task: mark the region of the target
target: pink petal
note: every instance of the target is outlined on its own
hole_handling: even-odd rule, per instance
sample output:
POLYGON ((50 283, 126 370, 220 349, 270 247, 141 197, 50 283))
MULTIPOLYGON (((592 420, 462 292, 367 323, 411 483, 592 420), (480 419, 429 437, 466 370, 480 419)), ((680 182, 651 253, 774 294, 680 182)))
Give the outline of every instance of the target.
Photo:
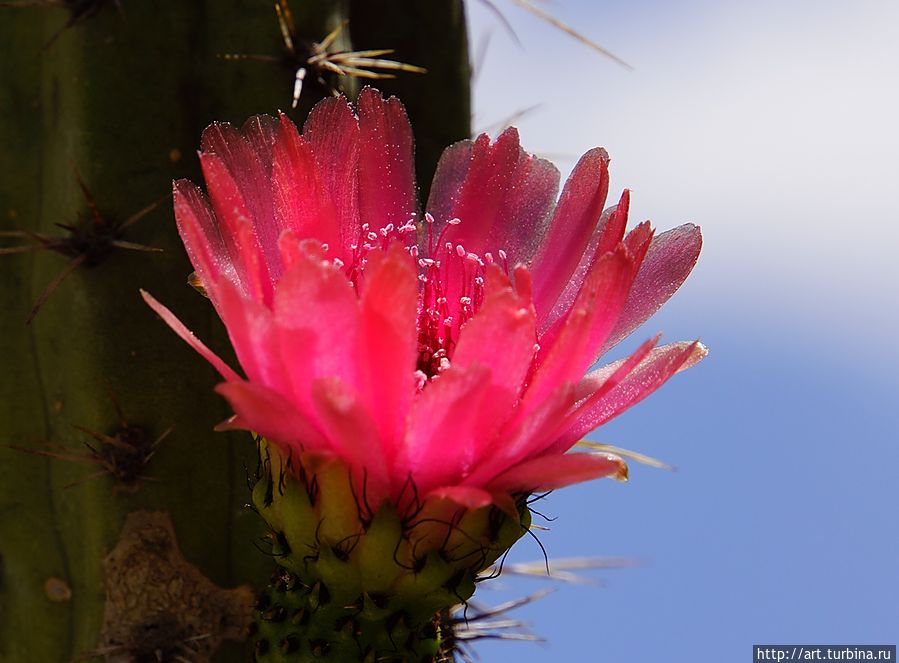
POLYGON ((661 337, 661 332, 654 337, 644 342, 632 353, 626 358, 604 366, 585 375, 576 386, 574 397, 579 405, 583 404, 589 398, 595 398, 603 395, 622 380, 647 357, 657 344, 661 337))
POLYGON ((234 350, 249 379, 255 383, 259 383, 286 396, 292 392, 282 355, 278 352, 277 333, 272 312, 262 303, 241 295, 235 285, 223 280, 217 285, 220 301, 220 314, 228 332, 234 350))
POLYGON ((351 389, 337 378, 322 378, 314 382, 311 389, 312 401, 322 429, 333 449, 355 469, 364 469, 366 481, 366 495, 376 510, 388 490, 387 468, 372 418, 351 389))
POLYGON ((473 469, 478 448, 489 441, 482 437, 482 429, 502 414, 496 411, 487 397, 490 393, 490 371, 485 365, 475 365, 463 369, 452 367, 433 380, 415 400, 407 428, 405 444, 397 466, 397 474, 401 476, 412 472, 419 491, 425 493, 437 486, 455 484, 473 469))
POLYGON ((608 164, 609 156, 603 148, 596 148, 586 153, 580 160, 566 183, 552 219, 531 266, 534 275, 535 305, 538 312, 548 313, 564 289, 585 253, 604 209, 609 186, 608 164))
POLYGON ((497 389, 497 397, 504 395, 508 400, 507 407, 511 407, 518 398, 533 359, 536 340, 535 320, 532 307, 523 307, 518 295, 508 286, 501 290, 490 292, 480 309, 462 329, 452 359, 452 365, 462 368, 477 364, 488 366, 491 372, 490 380, 497 389))
POLYGON ((238 185, 227 169, 222 159, 215 154, 201 153, 200 157, 205 179, 211 195, 213 208, 232 261, 238 269, 247 293, 262 301, 270 302, 273 288, 272 279, 268 271, 266 257, 262 251, 250 211, 247 207, 238 185))
POLYGON ((627 225, 630 202, 630 190, 624 189, 618 203, 610 211, 607 221, 602 224, 597 235, 597 241, 594 255, 597 257, 613 250, 622 239, 627 225))
POLYGON ((650 245, 640 270, 631 289, 631 293, 615 329, 611 334, 604 347, 603 352, 612 347, 653 315, 678 289, 686 279, 698 259, 702 244, 702 238, 700 228, 691 224, 686 224, 656 236, 650 245))
POLYGON ((593 372, 584 377, 576 387, 574 397, 577 401, 575 407, 567 413, 564 419, 560 422, 558 432, 562 435, 556 441, 545 450, 545 454, 562 454, 566 452, 577 442, 579 438, 572 438, 565 433, 579 420, 583 413, 587 411, 629 375, 650 353, 658 342, 661 334, 643 343, 638 349, 625 359, 593 372))
POLYGON ((541 338, 541 355, 536 376, 525 397, 526 403, 537 403, 560 384, 577 382, 594 360, 596 352, 616 323, 634 276, 633 260, 624 247, 620 246, 615 252, 602 255, 597 260, 584 283, 572 309, 564 320, 558 334, 553 337, 545 336, 541 338))
POLYGON ((270 180, 272 164, 272 150, 278 123, 276 119, 268 115, 257 115, 248 119, 241 128, 241 133, 262 166, 266 176, 265 187, 270 198, 271 194, 270 180))
POLYGON ((417 207, 414 172, 412 131, 403 105, 394 96, 385 101, 375 88, 366 87, 361 92, 357 102, 360 132, 359 191, 360 216, 364 223, 368 223, 371 230, 376 231, 390 224, 400 227, 415 216, 417 207))
POLYGON ((359 166, 360 138, 359 123, 345 97, 332 97, 317 103, 306 119, 303 129, 303 137, 311 147, 319 170, 322 184, 335 209, 340 211, 340 235, 345 246, 353 243, 361 225, 359 207, 359 166))
MULTIPOLYGON (((291 270, 296 263, 306 251, 303 247, 306 242, 315 241, 302 238, 295 232, 291 230, 284 230, 281 234, 278 240, 278 246, 281 259, 285 272, 291 270)), ((322 250, 321 254, 322 260, 324 257, 324 253, 322 250)))
POLYGON ((627 466, 620 458, 598 454, 577 453, 564 455, 543 457, 524 462, 509 469, 490 483, 492 489, 514 492, 530 493, 551 490, 569 485, 602 477, 627 478, 627 466))
POLYGON ((312 450, 331 451, 331 447, 319 431, 286 400, 275 392, 262 385, 241 381, 230 381, 218 385, 215 390, 227 399, 238 416, 238 420, 242 426, 272 441, 287 445, 298 451, 312 450))
MULTIPOLYGON (((252 222, 266 261, 276 276, 280 275, 276 243, 279 232, 274 216, 271 185, 271 145, 274 139, 275 120, 269 116, 257 116, 248 120, 241 132, 228 123, 213 123, 203 133, 201 144, 201 155, 213 154, 217 156, 233 179, 252 222)), ((216 191, 210 190, 214 197, 216 191)))
MULTIPOLYGON (((601 398, 588 400, 583 408, 578 410, 576 420, 566 432, 562 434, 553 449, 566 448, 597 427, 617 416, 649 395, 676 373, 694 365, 707 355, 707 349, 699 341, 691 343, 675 343, 656 348, 632 371, 604 394, 601 398)), ((597 389, 615 374, 622 363, 628 360, 622 360, 591 373, 584 381, 597 385, 597 389)), ((589 389, 589 385, 584 385, 583 389, 589 389)))
POLYGON ((315 239, 329 246, 329 255, 347 261, 349 248, 354 238, 344 236, 345 224, 336 210, 333 201, 329 199, 324 187, 321 173, 309 143, 299 135, 294 124, 282 114, 273 148, 273 161, 272 180, 275 216, 282 230, 289 229, 302 238, 315 239))
POLYGON ((321 249, 314 250, 315 243, 310 241, 301 246, 301 255, 279 283, 274 302, 275 319, 280 329, 283 360, 289 370, 295 393, 300 397, 316 377, 335 377, 354 388, 359 385, 360 350, 359 345, 360 318, 358 301, 351 285, 344 274, 329 261, 321 259, 321 249))
POLYGON ((565 413, 570 409, 572 403, 573 385, 563 384, 556 388, 548 397, 537 403, 527 411, 520 405, 516 417, 506 424, 503 431, 497 436, 498 443, 486 446, 474 472, 464 480, 464 485, 481 486, 486 485, 499 474, 514 465, 540 454, 554 439, 565 413))
POLYGON ((464 486, 444 486, 433 490, 423 497, 426 499, 447 499, 463 507, 468 510, 472 510, 491 505, 494 501, 493 495, 489 492, 480 488, 464 486))
POLYGON ((201 190, 191 182, 186 180, 178 180, 173 185, 174 211, 179 232, 189 257, 199 278, 214 304, 217 300, 214 288, 220 277, 224 277, 242 287, 242 281, 237 273, 228 248, 219 228, 218 223, 201 190))
POLYGON ((365 401, 375 420, 387 459, 395 457, 402 441, 406 421, 416 389, 414 375, 418 353, 417 315, 418 291, 417 273, 409 255, 399 243, 392 243, 387 252, 375 251, 369 254, 361 302, 362 341, 365 347, 362 353, 365 388, 365 401))
POLYGON ((444 227, 446 221, 453 218, 454 208, 470 169, 474 144, 473 140, 462 140, 445 148, 439 160, 433 179, 427 204, 427 209, 434 217, 440 230, 444 227))
POLYGON ((635 268, 634 277, 636 277, 636 270, 640 268, 645 258, 654 235, 654 231, 649 221, 644 221, 637 226, 628 233, 622 242, 632 257, 635 268))
POLYGON ((559 175, 557 169, 549 162, 525 153, 520 146, 517 130, 510 128, 503 132, 492 145, 486 133, 468 146, 457 144, 447 149, 438 167, 428 208, 437 221, 435 230, 438 235, 443 231, 446 222, 453 218, 460 218, 462 223, 447 229, 445 240, 464 246, 466 250, 481 255, 488 251, 505 250, 513 263, 530 261, 542 235, 558 191, 559 175))
POLYGON ((215 368, 225 380, 241 380, 240 376, 191 332, 184 325, 170 310, 159 302, 146 291, 142 290, 140 292, 144 300, 182 340, 186 342, 215 368))
POLYGON ((627 221, 629 206, 629 191, 625 189, 618 204, 608 208, 603 212, 584 253, 577 267, 571 275, 562 292, 551 306, 551 310, 537 309, 541 336, 566 315, 571 308, 586 278, 599 256, 612 251, 623 238, 627 221))

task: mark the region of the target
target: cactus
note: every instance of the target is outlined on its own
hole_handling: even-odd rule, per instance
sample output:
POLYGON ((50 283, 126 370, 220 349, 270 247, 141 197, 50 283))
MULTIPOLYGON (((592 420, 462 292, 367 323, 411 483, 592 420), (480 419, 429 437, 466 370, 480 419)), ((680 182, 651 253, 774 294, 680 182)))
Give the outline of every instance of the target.
MULTIPOLYGON (((241 506, 249 500, 244 466, 255 464, 255 449, 246 434, 212 434, 212 425, 228 412, 209 387, 216 378, 153 319, 136 292, 149 287, 187 315, 187 323, 218 349, 225 348, 223 331, 210 307, 183 283, 190 269, 176 233, 167 199, 148 212, 176 177, 199 177, 194 151, 202 128, 215 119, 240 123, 252 114, 289 108, 295 71, 272 62, 228 61, 223 54, 283 54, 275 15, 269 3, 238 0, 187 2, 48 0, 46 4, 0 5, 0 43, 6 44, 0 66, 0 210, 5 247, 30 245, 36 249, 0 256, 0 336, 3 371, 0 381, 0 558, 0 662, 65 661, 87 653, 136 659, 153 649, 154 638, 179 643, 190 660, 205 660, 220 637, 240 635, 234 623, 206 639, 197 601, 164 602, 155 584, 129 585, 118 554, 152 544, 180 553, 149 558, 156 568, 190 580, 202 597, 218 596, 211 586, 264 585, 273 564, 249 545, 264 529, 260 518, 241 506), (65 276, 28 325, 26 319, 47 285, 65 276), (157 537, 142 536, 132 523, 151 523, 157 537), (120 609, 130 598, 138 609, 120 609)), ((441 147, 469 134, 469 99, 464 17, 460 0, 355 2, 295 0, 292 6, 298 37, 318 42, 347 19, 351 29, 339 37, 359 48, 396 48, 398 59, 429 68, 430 75, 385 82, 400 87, 418 133, 420 182, 428 182, 441 147)), ((304 88, 296 120, 326 91, 311 83, 304 88)), ((222 600, 221 621, 238 619, 241 594, 222 600)), ((221 660, 245 660, 239 647, 221 652, 221 660)))
POLYGON ((263 444, 261 473, 252 493, 255 507, 270 526, 271 551, 281 568, 256 604, 257 630, 255 653, 258 662, 310 661, 326 656, 335 661, 434 661, 449 658, 445 643, 451 636, 440 613, 455 604, 465 602, 473 595, 478 575, 497 560, 527 530, 530 514, 523 502, 514 518, 490 506, 460 514, 458 506, 444 500, 431 500, 402 515, 388 500, 376 507, 366 503, 352 488, 351 472, 341 461, 281 456, 276 448, 263 444))

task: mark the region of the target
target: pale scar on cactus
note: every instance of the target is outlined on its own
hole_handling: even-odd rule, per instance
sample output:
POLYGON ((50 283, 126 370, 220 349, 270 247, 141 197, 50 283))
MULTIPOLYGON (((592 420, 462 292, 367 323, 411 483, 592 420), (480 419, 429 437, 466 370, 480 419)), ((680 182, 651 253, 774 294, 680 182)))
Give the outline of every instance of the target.
POLYGON ((216 586, 182 556, 169 515, 163 512, 138 511, 129 514, 117 544, 103 562, 104 582, 106 597, 101 643, 95 650, 82 654, 77 661, 104 657, 108 660, 135 661, 167 661, 191 663, 205 663, 224 639, 241 640, 246 636, 252 608, 252 591, 247 587, 225 590, 216 586))
POLYGON ((421 501, 411 480, 395 504, 385 500, 378 507, 366 503, 364 483, 360 494, 345 463, 308 454, 301 457, 285 456, 276 448, 262 441, 260 476, 253 489, 254 507, 270 526, 270 553, 282 569, 274 575, 269 589, 260 595, 256 604, 255 655, 257 661, 437 661, 450 653, 453 625, 443 612, 455 604, 467 604, 483 571, 493 565, 529 528, 530 516, 523 496, 510 514, 491 505, 469 511, 448 500, 421 501))

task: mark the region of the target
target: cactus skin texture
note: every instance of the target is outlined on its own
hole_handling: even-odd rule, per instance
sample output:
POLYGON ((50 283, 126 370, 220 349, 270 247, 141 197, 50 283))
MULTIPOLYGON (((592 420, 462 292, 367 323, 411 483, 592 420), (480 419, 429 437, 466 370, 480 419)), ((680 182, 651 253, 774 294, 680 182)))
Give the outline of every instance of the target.
MULTIPOLYGON (((272 561, 249 545, 263 530, 259 518, 246 510, 245 465, 253 463, 254 447, 246 435, 213 433, 210 428, 229 413, 212 390, 216 376, 154 320, 138 296, 139 287, 151 289, 187 315, 187 322, 221 351, 225 334, 210 306, 183 283, 191 270, 177 235, 167 199, 157 209, 114 238, 162 249, 160 254, 109 248, 101 259, 74 269, 27 327, 24 322, 40 293, 74 257, 45 251, 0 256, 0 550, 0 662, 11 663, 67 661, 100 648, 105 604, 103 561, 116 546, 127 515, 142 509, 169 513, 184 558, 219 586, 265 583, 272 561), (89 458, 84 443, 105 449, 93 436, 119 437, 127 429, 153 441, 173 426, 155 454, 122 481, 91 462, 72 462, 69 457, 89 458)), ((225 60, 218 56, 229 53, 280 55, 282 47, 271 3, 246 0, 180 2, 79 0, 68 4, 78 15, 57 4, 0 8, 0 231, 22 230, 65 238, 58 222, 83 227, 96 221, 77 182, 80 175, 106 224, 120 222, 167 193, 173 178, 198 178, 195 150, 203 127, 217 119, 241 123, 253 114, 289 108, 293 72, 274 63, 225 60)), ((416 52, 403 52, 398 32, 369 35, 364 25, 355 26, 348 3, 331 0, 292 0, 299 36, 318 41, 344 19, 350 19, 354 38, 398 49, 397 58, 410 62, 421 60, 416 52)), ((455 118, 453 137, 424 118, 416 120, 420 140, 450 142, 468 135, 468 96, 435 96, 413 86, 405 89, 406 101, 419 94, 455 118)), ((428 49, 463 63, 464 19, 428 35, 428 49)), ((321 91, 309 85, 294 118, 298 123, 321 91)), ((221 650, 215 660, 246 660, 240 645, 221 650)), ((462 8, 458 0, 433 0, 434 14, 462 8)), ((399 12, 421 3, 405 0, 390 4, 399 12)), ((449 90, 468 85, 465 69, 449 90)))
POLYGON ((386 501, 374 509, 354 491, 349 471, 341 461, 304 456, 286 460, 263 441, 261 476, 253 490, 254 505, 270 527, 271 554, 282 568, 273 576, 269 589, 257 600, 255 651, 256 661, 438 661, 442 643, 439 613, 472 597, 478 574, 493 563, 527 531, 531 515, 523 501, 514 518, 491 506, 466 512, 446 500, 430 500, 421 505, 409 490, 401 516, 396 506, 386 501))

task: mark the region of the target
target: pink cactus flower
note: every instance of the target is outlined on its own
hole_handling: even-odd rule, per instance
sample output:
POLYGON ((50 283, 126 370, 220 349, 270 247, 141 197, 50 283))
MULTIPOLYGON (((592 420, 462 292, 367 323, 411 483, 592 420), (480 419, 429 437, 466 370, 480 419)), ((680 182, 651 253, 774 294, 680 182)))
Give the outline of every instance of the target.
POLYGON ((647 319, 678 289, 693 267, 701 247, 701 231, 689 223, 656 236, 647 221, 626 232, 629 193, 604 212, 609 184, 609 155, 600 147, 582 156, 557 201, 560 174, 552 164, 522 151, 516 129, 507 129, 492 143, 486 134, 448 147, 439 162, 425 214, 420 214, 414 177, 412 132, 402 103, 366 88, 354 110, 343 97, 324 100, 310 113, 301 134, 288 118, 254 117, 241 129, 214 123, 203 135, 200 157, 210 199, 190 181, 174 183, 174 205, 179 230, 200 281, 226 326, 246 379, 224 363, 148 293, 143 297, 166 322, 220 372, 224 380, 217 388, 235 410, 229 426, 253 430, 287 452, 312 452, 341 459, 363 476, 368 501, 397 500, 411 479, 419 496, 445 497, 467 508, 511 504, 511 495, 553 489, 581 481, 626 473, 624 461, 610 454, 570 452, 583 436, 649 395, 675 373, 697 363, 707 352, 697 341, 658 346, 655 337, 626 358, 588 373, 598 358, 647 319))

